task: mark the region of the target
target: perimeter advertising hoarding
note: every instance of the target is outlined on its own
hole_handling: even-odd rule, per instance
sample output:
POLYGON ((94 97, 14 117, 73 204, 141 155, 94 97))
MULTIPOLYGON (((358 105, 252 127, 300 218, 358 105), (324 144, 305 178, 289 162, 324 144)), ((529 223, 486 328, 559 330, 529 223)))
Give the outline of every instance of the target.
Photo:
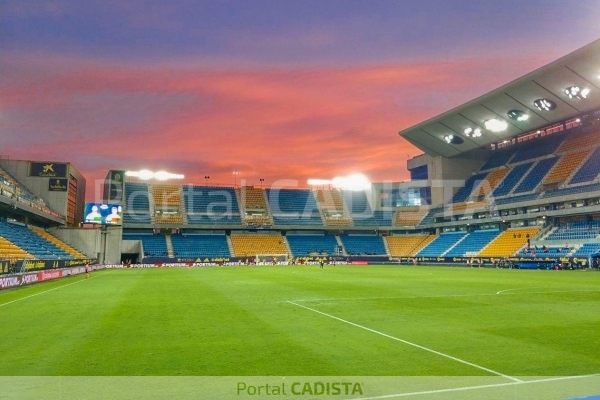
POLYGON ((118 226, 122 226, 123 214, 123 210, 121 205, 115 204, 85 203, 83 222, 87 224, 109 225, 118 226))
POLYGON ((37 162, 30 162, 29 165, 28 175, 34 177, 67 178, 67 163, 37 162))

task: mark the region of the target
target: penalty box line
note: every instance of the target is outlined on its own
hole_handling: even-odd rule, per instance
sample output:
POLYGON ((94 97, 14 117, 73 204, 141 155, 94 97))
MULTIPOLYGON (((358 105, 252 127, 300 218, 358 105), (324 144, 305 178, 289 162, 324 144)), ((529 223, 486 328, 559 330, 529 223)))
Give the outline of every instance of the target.
POLYGON ((36 296, 49 292, 63 288, 71 285, 83 282, 87 280, 105 275, 113 271, 108 271, 101 274, 96 274, 87 279, 83 279, 75 282, 73 282, 50 289, 30 295, 10 301, 5 303, 0 303, 0 307, 16 302, 30 298, 36 296))
POLYGON ((398 338, 376 330, 355 323, 323 312, 291 301, 286 301, 291 304, 339 321, 347 324, 370 332, 414 347, 452 360, 487 372, 510 380, 514 382, 523 382, 522 380, 476 364, 470 362, 432 349, 426 347, 403 339, 398 338))

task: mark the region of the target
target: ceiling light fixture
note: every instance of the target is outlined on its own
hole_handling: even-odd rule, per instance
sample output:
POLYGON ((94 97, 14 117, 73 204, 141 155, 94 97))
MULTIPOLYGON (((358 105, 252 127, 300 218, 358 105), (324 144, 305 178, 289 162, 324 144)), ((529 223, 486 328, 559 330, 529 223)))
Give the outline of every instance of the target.
POLYGON ((515 110, 511 110, 507 113, 508 117, 519 122, 522 122, 528 120, 530 116, 522 110, 518 110, 514 109, 515 110))
POLYGON ((564 90, 565 94, 571 99, 583 99, 587 98, 590 92, 591 91, 587 88, 582 89, 578 86, 570 86, 564 90))
POLYGON ((537 108, 542 111, 550 111, 556 108, 556 103, 550 100, 546 99, 538 99, 534 101, 534 106, 537 108))

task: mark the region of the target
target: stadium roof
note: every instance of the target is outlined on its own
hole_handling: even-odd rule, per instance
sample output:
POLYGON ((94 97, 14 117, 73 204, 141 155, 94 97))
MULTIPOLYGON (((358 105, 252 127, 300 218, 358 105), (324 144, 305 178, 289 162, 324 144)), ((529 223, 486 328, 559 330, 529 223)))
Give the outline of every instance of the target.
POLYGON ((599 39, 553 62, 484 95, 440 115, 407 129, 400 131, 400 135, 429 155, 451 157, 532 131, 580 113, 600 108, 600 39, 599 39), (505 121, 506 129, 494 133, 486 128, 485 122, 491 120, 502 127, 505 121), (541 99, 550 100, 546 104, 554 108, 548 111, 535 107, 534 102, 541 99), (529 116, 527 120, 517 120, 518 116, 509 117, 508 113, 514 110, 520 111, 529 116), (473 133, 479 127, 482 136, 474 137, 473 133), (464 132, 469 128, 473 129, 468 135, 464 132), (570 89, 571 98, 564 90, 570 89), (583 89, 588 89, 590 93, 585 93, 583 89))

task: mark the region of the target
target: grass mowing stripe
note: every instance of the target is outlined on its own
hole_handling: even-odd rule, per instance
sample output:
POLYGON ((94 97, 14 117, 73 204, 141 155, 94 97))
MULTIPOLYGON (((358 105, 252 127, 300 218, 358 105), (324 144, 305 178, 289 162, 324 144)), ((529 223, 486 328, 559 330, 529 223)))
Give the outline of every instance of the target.
MULTIPOLYGON (((81 280, 63 285, 50 289, 30 295, 10 301, 5 303, 0 303, 0 307, 13 303, 26 299, 46 293, 72 285, 78 283, 85 281, 86 279, 81 280)), ((97 274, 88 278, 89 280, 90 279, 104 275, 112 271, 109 271, 101 274, 97 274)))
POLYGON ((579 379, 600 376, 600 374, 592 374, 590 375, 571 376, 561 377, 556 377, 524 381, 501 383, 484 385, 470 386, 455 388, 441 389, 424 391, 401 393, 371 397, 359 398, 354 400, 374 400, 421 395, 430 394, 434 394, 482 389, 502 387, 527 384, 549 382, 564 380, 579 379))
POLYGON ((368 331, 388 338, 438 355, 473 367, 505 378, 517 382, 522 382, 520 379, 506 375, 501 373, 479 365, 458 358, 408 341, 398 338, 352 322, 343 319, 320 311, 303 305, 288 301, 291 304, 314 312, 345 323, 368 331))

